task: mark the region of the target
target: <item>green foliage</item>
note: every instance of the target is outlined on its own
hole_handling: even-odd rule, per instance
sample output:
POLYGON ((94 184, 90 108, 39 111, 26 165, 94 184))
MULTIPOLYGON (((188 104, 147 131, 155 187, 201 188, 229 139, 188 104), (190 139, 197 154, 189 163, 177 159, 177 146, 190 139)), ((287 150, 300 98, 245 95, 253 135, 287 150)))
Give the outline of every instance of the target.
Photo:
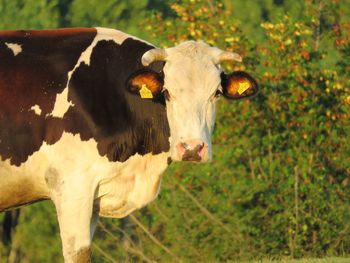
POLYGON ((19 224, 16 229, 15 241, 20 242, 20 254, 21 261, 36 262, 62 262, 61 244, 58 229, 58 222, 56 216, 56 211, 53 204, 47 201, 33 205, 30 210, 29 207, 22 209, 19 224))
MULTIPOLYGON (((350 173, 349 122, 349 83, 347 73, 339 68, 347 67, 346 57, 349 52, 345 43, 341 49, 330 47, 337 57, 330 60, 328 56, 330 38, 334 40, 334 34, 329 29, 336 21, 337 3, 305 2, 307 17, 276 16, 275 21, 260 24, 264 34, 264 42, 258 43, 246 39, 240 30, 231 30, 237 28, 237 23, 229 16, 230 10, 222 8, 221 4, 207 5, 200 1, 182 1, 182 4, 173 3, 172 7, 176 14, 175 18, 162 20, 157 14, 149 24, 158 26, 144 27, 156 36, 163 47, 187 39, 202 39, 228 50, 236 50, 245 55, 245 66, 226 65, 225 69, 246 69, 258 77, 262 89, 260 94, 255 100, 236 103, 220 102, 216 131, 214 135, 214 162, 210 165, 197 167, 195 172, 186 165, 176 165, 170 174, 182 174, 176 184, 187 186, 200 197, 201 203, 231 228, 236 229, 236 233, 218 233, 215 224, 199 230, 200 223, 190 226, 191 234, 182 233, 188 241, 193 230, 198 236, 191 243, 199 250, 199 254, 189 252, 183 257, 195 261, 201 261, 205 259, 228 260, 235 258, 259 257, 266 254, 277 257, 324 256, 328 254, 342 255, 350 252, 349 230, 346 223, 349 219, 349 179, 350 173), (231 238, 239 244, 236 248, 230 242, 229 249, 224 248, 231 238)), ((199 214, 175 193, 173 188, 167 204, 193 215, 199 214)), ((168 217, 177 222, 176 227, 188 220, 185 215, 173 214, 168 217)), ((181 246, 172 233, 173 247, 177 249, 181 246)), ((167 194, 163 188, 161 203, 167 194)), ((169 229, 169 222, 163 222, 165 229, 169 229)), ((179 251, 183 251, 189 246, 185 245, 179 251)))
POLYGON ((147 0, 129 1, 120 1, 110 0, 102 1, 96 0, 87 2, 83 0, 73 0, 71 4, 70 9, 68 14, 69 20, 72 26, 96 26, 113 27, 136 32, 135 31, 135 28, 140 21, 140 19, 143 19, 143 9, 144 11, 148 1, 147 0), (133 23, 132 26, 128 25, 128 22, 132 17, 136 23, 133 23))
POLYGON ((0 29, 34 29, 53 28, 57 28, 59 25, 59 15, 56 9, 57 4, 59 0, 0 0, 0 18, 1 16, 0 25, 0 29))
MULTIPOLYGON (((186 163, 172 164, 165 175, 160 195, 152 204, 123 220, 102 219, 97 229, 93 249, 95 262, 126 261, 162 261, 207 262, 269 258, 285 258, 343 256, 350 254, 350 159, 350 122, 350 33, 349 2, 335 0, 295 1, 291 0, 237 1, 204 1, 194 0, 170 1, 169 8, 161 1, 87 1, 75 0, 43 1, 0 1, 1 28, 73 26, 111 26, 131 32, 163 47, 167 47, 188 39, 201 39, 220 48, 237 52, 244 56, 244 64, 223 64, 225 71, 245 70, 255 76, 261 87, 261 92, 255 99, 236 102, 219 100, 216 128, 214 132, 213 163, 197 165, 186 163), (26 19, 17 16, 17 12, 25 14, 26 19), (145 10, 154 7, 152 13, 145 10), (136 28, 141 22, 141 29, 136 28)), ((53 208, 44 203, 26 208, 21 215, 21 224, 16 229, 15 240, 20 240, 19 253, 22 259, 31 262, 56 262, 61 260, 57 226, 53 208), (42 250, 42 244, 48 245, 42 250)))

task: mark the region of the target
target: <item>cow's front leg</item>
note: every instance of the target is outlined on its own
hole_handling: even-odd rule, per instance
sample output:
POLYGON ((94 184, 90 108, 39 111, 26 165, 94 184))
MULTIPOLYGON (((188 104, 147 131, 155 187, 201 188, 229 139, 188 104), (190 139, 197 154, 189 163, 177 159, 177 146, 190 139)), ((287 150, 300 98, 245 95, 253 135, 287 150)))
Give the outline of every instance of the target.
MULTIPOLYGON (((72 206, 72 203, 64 203, 59 210, 58 218, 64 258, 66 263, 82 263, 91 262, 91 248, 90 248, 97 220, 98 220, 98 214, 93 214, 89 208, 85 207, 83 203, 78 202, 72 206)), ((87 202, 89 200, 84 200, 87 202)))
POLYGON ((91 248, 90 248, 95 227, 98 219, 98 214, 93 212, 94 192, 94 188, 92 184, 77 179, 73 180, 66 177, 58 192, 53 193, 53 200, 55 204, 57 212, 60 229, 60 233, 62 241, 63 254, 66 263, 82 263, 91 262, 91 248))

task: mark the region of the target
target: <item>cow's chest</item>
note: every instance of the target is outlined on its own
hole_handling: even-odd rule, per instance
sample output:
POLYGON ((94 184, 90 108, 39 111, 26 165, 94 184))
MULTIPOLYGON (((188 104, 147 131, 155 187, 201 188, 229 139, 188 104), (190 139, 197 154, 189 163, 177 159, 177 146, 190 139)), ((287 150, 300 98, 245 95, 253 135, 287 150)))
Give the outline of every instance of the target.
POLYGON ((92 140, 85 142, 81 142, 78 136, 73 136, 66 133, 60 142, 50 149, 56 148, 55 153, 51 152, 51 156, 55 155, 55 162, 51 163, 59 172, 54 175, 58 177, 59 185, 64 185, 57 188, 56 194, 54 189, 52 198, 56 198, 60 201, 61 192, 65 190, 71 191, 70 196, 75 199, 84 199, 88 196, 91 196, 94 207, 94 211, 105 217, 122 217, 127 215, 133 211, 144 206, 155 198, 158 192, 161 176, 167 166, 168 153, 164 153, 153 155, 150 153, 142 156, 137 154, 122 162, 111 162, 105 157, 101 157, 98 153, 96 143, 92 140), (79 149, 78 152, 73 149, 79 149))
POLYGON ((124 163, 119 164, 114 173, 109 176, 102 179, 99 183, 97 193, 97 197, 95 200, 94 209, 98 211, 101 217, 124 217, 133 211, 142 207, 156 198, 160 186, 161 176, 167 166, 168 153, 162 153, 162 154, 154 155, 148 154, 144 156, 137 155, 132 157, 124 163))

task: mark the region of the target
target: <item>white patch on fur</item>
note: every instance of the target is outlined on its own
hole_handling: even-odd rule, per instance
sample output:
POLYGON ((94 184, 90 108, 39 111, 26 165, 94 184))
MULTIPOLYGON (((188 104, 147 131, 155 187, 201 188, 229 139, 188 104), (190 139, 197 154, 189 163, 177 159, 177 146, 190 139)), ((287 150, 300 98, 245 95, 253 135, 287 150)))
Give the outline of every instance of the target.
MULTIPOLYGON (((92 139, 88 141, 81 141, 80 136, 64 132, 61 138, 57 143, 50 145, 44 142, 40 149, 28 158, 28 160, 19 167, 11 166, 8 161, 7 169, 9 174, 13 176, 22 176, 27 175, 32 177, 34 181, 45 181, 45 175, 54 169, 56 175, 55 182, 59 185, 61 190, 57 191, 46 187, 45 192, 51 191, 51 198, 57 202, 61 202, 60 197, 64 191, 69 191, 72 198, 81 198, 91 196, 92 200, 99 201, 100 215, 111 217, 122 217, 143 206, 150 202, 157 196, 161 177, 161 175, 167 167, 167 159, 170 153, 162 153, 157 155, 147 154, 143 156, 136 154, 124 162, 111 162, 105 157, 99 155, 96 141, 92 139)), ((3 172, 3 162, 0 161, 1 166, 0 171, 3 172)))
POLYGON ((16 56, 20 53, 22 52, 22 48, 20 44, 12 43, 5 42, 5 45, 13 52, 14 56, 16 56))
POLYGON ((68 99, 68 88, 71 77, 75 70, 83 63, 89 66, 90 64, 91 55, 95 46, 97 45, 99 41, 107 40, 111 40, 118 44, 120 44, 128 38, 132 38, 143 42, 149 44, 149 43, 130 35, 118 30, 106 28, 96 27, 97 33, 94 39, 90 45, 82 52, 77 62, 72 70, 68 73, 68 77, 67 84, 65 88, 61 94, 57 94, 54 109, 51 114, 52 116, 62 118, 69 108, 70 106, 74 106, 68 99))
POLYGON ((68 99, 68 88, 66 87, 63 91, 62 93, 56 95, 56 98, 54 108, 50 115, 51 115, 55 117, 63 118, 64 115, 68 110, 70 106, 74 106, 74 104, 70 101, 68 99))
POLYGON ((34 111, 36 115, 39 115, 40 116, 42 111, 39 105, 35 105, 31 107, 30 110, 34 111))
POLYGON ((211 47, 203 42, 188 41, 174 47, 165 49, 167 62, 164 67, 164 88, 167 89, 170 95, 170 100, 166 102, 167 106, 167 115, 171 133, 170 145, 171 147, 171 156, 173 160, 181 160, 176 145, 191 140, 198 140, 208 145, 208 151, 201 161, 207 161, 211 160, 211 136, 215 120, 215 104, 216 100, 215 95, 216 91, 221 88, 221 67, 215 63, 215 48, 211 47))

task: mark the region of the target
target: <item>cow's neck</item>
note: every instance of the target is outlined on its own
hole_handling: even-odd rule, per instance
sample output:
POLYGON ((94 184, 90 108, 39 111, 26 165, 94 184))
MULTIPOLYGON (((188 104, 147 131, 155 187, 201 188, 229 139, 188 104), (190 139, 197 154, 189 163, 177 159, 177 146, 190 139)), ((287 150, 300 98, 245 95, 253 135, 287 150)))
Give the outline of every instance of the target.
POLYGON ((89 65, 81 64, 72 74, 69 85, 68 97, 73 104, 64 116, 68 124, 66 130, 73 133, 77 132, 84 138, 94 138, 97 142, 97 146, 100 154, 107 157, 110 161, 124 161, 134 154, 144 155, 148 153, 158 154, 169 150, 169 129, 164 101, 143 99, 139 96, 128 92, 125 85, 130 75, 142 68, 140 63, 142 54, 152 47, 136 39, 128 38, 119 45, 111 40, 101 40, 94 47, 90 58, 89 65), (71 120, 75 120, 73 124, 69 124, 71 120))

